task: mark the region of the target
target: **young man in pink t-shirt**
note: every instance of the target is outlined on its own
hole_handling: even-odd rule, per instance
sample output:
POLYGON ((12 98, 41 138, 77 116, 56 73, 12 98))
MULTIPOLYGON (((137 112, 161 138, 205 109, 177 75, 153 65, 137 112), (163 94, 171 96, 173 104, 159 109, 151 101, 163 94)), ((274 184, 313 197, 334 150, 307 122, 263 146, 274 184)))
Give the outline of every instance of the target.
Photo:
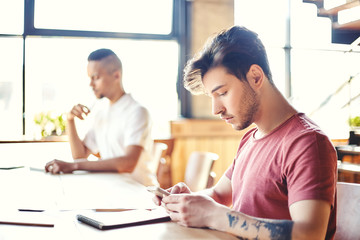
POLYGON ((185 69, 184 81, 185 87, 193 93, 204 93, 212 98, 213 114, 218 115, 237 130, 242 130, 254 123, 256 127, 245 134, 239 145, 238 152, 233 163, 214 187, 195 194, 182 182, 167 190, 172 194, 163 198, 154 198, 154 202, 165 207, 173 220, 184 226, 197 227, 206 227, 231 233, 245 239, 333 239, 336 226, 336 204, 335 200, 336 184, 337 158, 335 150, 327 136, 304 113, 299 113, 291 106, 274 85, 265 49, 257 34, 243 27, 235 26, 214 37, 195 58, 189 61, 185 69))

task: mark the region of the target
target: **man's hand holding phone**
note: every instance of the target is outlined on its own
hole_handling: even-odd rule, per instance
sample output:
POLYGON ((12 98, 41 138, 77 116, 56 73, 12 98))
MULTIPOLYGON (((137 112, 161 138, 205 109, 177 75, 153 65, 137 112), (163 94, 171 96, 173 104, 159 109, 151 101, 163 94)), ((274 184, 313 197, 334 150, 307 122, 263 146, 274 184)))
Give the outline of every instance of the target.
POLYGON ((161 201, 163 197, 170 195, 170 192, 167 191, 159 187, 155 186, 151 186, 147 187, 147 190, 152 193, 156 195, 155 196, 153 199, 154 203, 158 205, 159 206, 161 205, 161 201))
POLYGON ((148 189, 147 190, 150 192, 151 192, 157 196, 161 198, 163 198, 165 196, 171 195, 169 194, 171 193, 159 187, 155 186, 150 186, 146 188, 148 189))
POLYGON ((162 201, 162 198, 170 195, 171 194, 190 194, 191 192, 189 188, 186 184, 181 182, 166 190, 156 186, 151 186, 147 187, 147 190, 155 194, 155 196, 153 199, 153 200, 156 205, 160 206, 162 201))

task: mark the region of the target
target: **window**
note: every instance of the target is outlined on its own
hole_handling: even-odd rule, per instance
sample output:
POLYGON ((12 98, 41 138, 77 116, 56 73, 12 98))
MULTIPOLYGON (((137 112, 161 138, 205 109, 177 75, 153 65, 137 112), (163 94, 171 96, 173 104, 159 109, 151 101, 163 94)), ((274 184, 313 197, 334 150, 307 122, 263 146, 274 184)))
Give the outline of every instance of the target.
POLYGON ((22 34, 23 32, 24 10, 23 12, 24 6, 24 1, 22 0, 0 0, 0 22, 3 24, 0 24, 0 35, 3 34, 22 34))
POLYGON ((273 77, 275 83, 281 92, 286 96, 285 75, 285 53, 284 48, 286 45, 286 19, 288 15, 287 12, 287 0, 273 1, 269 1, 259 0, 251 1, 235 0, 235 24, 242 25, 256 32, 259 36, 266 48, 273 77), (277 9, 275 15, 273 10, 269 11, 269 9, 277 9), (266 24, 263 23, 266 19, 266 24), (259 6, 263 6, 260 9, 259 6))
POLYGON ((360 62, 360 49, 348 53, 349 45, 331 44, 331 19, 317 17, 317 9, 315 5, 298 0, 293 1, 287 0, 272 2, 264 0, 249 1, 235 0, 235 23, 246 26, 258 33, 268 51, 270 66, 272 70, 274 81, 280 91, 284 94, 297 110, 305 113, 311 118, 333 139, 347 139, 349 129, 347 121, 350 116, 359 115, 359 110, 360 99, 355 100, 348 104, 349 100, 356 97, 360 92, 359 88, 360 82, 359 69, 356 63, 360 62), (353 76, 351 83, 347 83, 353 76))
POLYGON ((76 30, 115 32, 140 33, 161 34, 170 34, 172 26, 172 1, 166 0, 133 0, 129 1, 121 0, 78 0, 74 1, 70 0, 55 1, 43 0, 35 0, 35 22, 34 24, 36 28, 76 30))
MULTIPOLYGON (((291 2, 291 34, 292 52, 291 59, 292 101, 297 109, 304 112, 320 125, 330 138, 337 139, 345 139, 349 137, 349 133, 348 118, 354 114, 359 115, 351 110, 346 103, 351 99, 350 91, 357 89, 355 83, 360 81, 360 79, 354 80, 352 84, 347 84, 348 80, 359 72, 358 64, 354 64, 360 61, 360 51, 348 53, 350 45, 331 44, 331 22, 329 18, 317 17, 317 9, 315 5, 296 0, 291 2)), ((354 102, 349 106, 354 106, 354 102)))
POLYGON ((2 54, 0 61, 0 68, 3 76, 0 81, 0 116, 8 116, 1 121, 0 130, 0 139, 15 138, 23 135, 38 138, 40 133, 34 122, 34 118, 38 113, 50 111, 59 114, 69 111, 74 104, 81 103, 89 105, 95 100, 89 84, 86 68, 89 53, 99 48, 110 48, 119 56, 123 64, 123 82, 125 91, 131 93, 133 97, 149 109, 154 123, 153 130, 154 137, 167 137, 169 133, 169 120, 177 118, 179 105, 176 86, 179 76, 178 71, 183 49, 180 37, 179 22, 183 18, 181 14, 183 1, 155 0, 138 0, 128 1, 110 0, 98 1, 94 0, 64 1, 31 0, 27 1, 17 0, 8 1, 0 0, 0 21, 11 22, 11 26, 3 23, 0 27, 0 50, 2 54))
POLYGON ((1 54, 0 63, 0 70, 1 74, 0 83, 0 114, 1 118, 0 131, 2 137, 7 138, 15 137, 14 134, 21 135, 22 129, 23 114, 22 113, 22 76, 23 54, 23 44, 22 37, 18 34, 22 34, 23 30, 24 8, 24 0, 0 0, 0 27, 0 50, 1 54))
MULTIPOLYGON (((26 79, 26 114, 31 120, 38 112, 56 110, 57 114, 69 111, 74 104, 81 103, 90 107, 95 100, 94 95, 89 85, 90 81, 86 71, 88 54, 93 50, 104 47, 112 49, 119 57, 123 64, 123 82, 125 91, 129 92, 136 99, 149 109, 155 124, 154 128, 155 134, 166 133, 168 121, 177 117, 177 102, 176 87, 178 58, 178 44, 174 41, 135 40, 92 38, 88 39, 78 38, 28 37, 27 41, 26 60, 27 64, 26 79), (163 103, 166 98, 166 104, 163 103)), ((32 121, 27 121, 26 134, 31 136, 35 134, 32 121)))
POLYGON ((15 137, 14 135, 20 136, 22 132, 22 95, 22 47, 23 45, 22 38, 18 37, 0 37, 0 50, 1 54, 0 63, 0 70, 1 74, 0 83, 0 114, 1 118, 0 131, 2 136, 6 138, 15 137))

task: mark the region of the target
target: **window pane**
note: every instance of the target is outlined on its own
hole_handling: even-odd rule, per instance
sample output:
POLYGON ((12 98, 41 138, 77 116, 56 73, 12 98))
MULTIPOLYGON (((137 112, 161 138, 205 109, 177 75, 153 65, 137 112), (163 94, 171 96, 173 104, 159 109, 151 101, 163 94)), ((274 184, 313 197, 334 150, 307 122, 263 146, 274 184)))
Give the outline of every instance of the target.
POLYGON ((297 0, 295 1, 291 1, 291 43, 293 47, 299 47, 322 48, 331 48, 331 22, 329 18, 317 16, 317 8, 315 4, 309 3, 305 3, 301 0, 297 0))
POLYGON ((143 33, 164 34, 170 34, 172 26, 172 0, 129 0, 78 0, 74 1, 70 0, 53 1, 45 0, 35 0, 35 28, 41 28, 75 30, 104 31, 113 32, 143 33))
POLYGON ((0 50, 1 54, 0 63, 0 70, 1 74, 0 85, 0 114, 1 118, 0 123, 0 139, 10 138, 14 138, 22 136, 22 48, 22 38, 0 38, 0 50))
POLYGON ((253 1, 235 0, 234 15, 235 13, 235 24, 244 26, 257 33, 265 46, 268 55, 270 67, 273 77, 273 79, 278 89, 285 95, 285 53, 284 48, 286 41, 286 23, 288 15, 287 12, 288 7, 287 0, 276 1, 258 0, 253 1), (259 6, 263 6, 260 9, 259 6), (267 10, 271 8, 271 11, 267 10), (266 24, 263 22, 266 21, 266 24))
POLYGON ((285 97, 285 53, 284 49, 280 48, 267 48, 266 51, 267 51, 269 63, 272 74, 273 80, 276 86, 285 97))
POLYGON ((116 52, 123 64, 123 81, 125 90, 150 110, 154 123, 154 135, 167 135, 169 130, 168 121, 178 116, 178 103, 176 89, 178 58, 178 44, 174 41, 150 41, 95 39, 55 38, 27 38, 26 57, 27 70, 26 75, 26 117, 27 135, 35 134, 33 118, 39 112, 55 110, 59 113, 69 111, 73 105, 80 103, 91 105, 94 100, 93 92, 89 86, 90 81, 87 75, 87 58, 90 52, 99 48, 109 48, 116 52))
POLYGON ((279 0, 275 1, 261 0, 254 0, 250 1, 246 0, 235 0, 235 7, 234 12, 235 16, 235 24, 244 26, 258 33, 260 38, 266 46, 279 46, 284 47, 286 38, 285 32, 286 28, 286 18, 288 17, 287 2, 289 0, 279 0))
POLYGON ((24 1, 22 0, 0 0, 0 33, 3 34, 22 34, 23 32, 24 18, 24 1))
POLYGON ((307 50, 298 50, 294 49, 292 52, 292 75, 293 103, 297 109, 306 113, 316 122, 320 125, 325 132, 332 138, 348 138, 348 134, 349 128, 347 122, 350 115, 354 114, 359 115, 358 108, 355 107, 358 101, 353 102, 350 106, 345 105, 352 97, 360 93, 360 80, 359 76, 351 82, 351 87, 346 83, 352 75, 353 77, 360 72, 358 65, 360 61, 360 53, 347 53, 335 51, 307 50))

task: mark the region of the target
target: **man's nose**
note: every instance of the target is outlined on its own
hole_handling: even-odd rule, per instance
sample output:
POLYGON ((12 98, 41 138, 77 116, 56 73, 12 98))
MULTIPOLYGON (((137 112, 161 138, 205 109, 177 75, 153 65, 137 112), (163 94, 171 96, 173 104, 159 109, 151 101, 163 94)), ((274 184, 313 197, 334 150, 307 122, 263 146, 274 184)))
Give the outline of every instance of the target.
POLYGON ((223 105, 220 103, 216 101, 213 101, 212 106, 213 106, 212 109, 213 107, 212 111, 213 115, 217 115, 223 113, 225 109, 223 105))

